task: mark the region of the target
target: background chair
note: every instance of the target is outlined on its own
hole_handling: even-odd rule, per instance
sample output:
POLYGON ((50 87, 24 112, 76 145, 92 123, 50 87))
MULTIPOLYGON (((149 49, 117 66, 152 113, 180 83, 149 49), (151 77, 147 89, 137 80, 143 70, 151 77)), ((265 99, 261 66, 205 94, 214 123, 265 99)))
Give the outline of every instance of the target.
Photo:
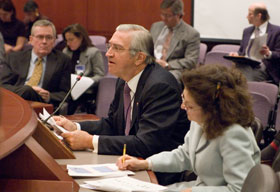
POLYGON ((279 192, 280 190, 279 179, 275 172, 274 171, 270 166, 263 164, 257 164, 251 169, 246 178, 243 185, 241 192, 279 192))
POLYGON ((260 119, 263 126, 266 127, 268 120, 269 114, 273 106, 272 105, 269 98, 267 96, 260 93, 250 91, 250 93, 253 99, 253 110, 255 114, 256 117, 260 119))
POLYGON ((204 43, 200 43, 200 52, 198 60, 198 64, 201 65, 205 64, 204 63, 207 50, 207 45, 204 43))
POLYGON ((115 91, 115 84, 116 86, 117 77, 113 76, 105 76, 100 80, 98 90, 96 101, 96 115, 101 118, 102 117, 107 117, 110 105, 114 97, 115 91))
POLYGON ((99 51, 105 51, 106 53, 106 42, 107 40, 105 36, 95 35, 90 35, 89 37, 96 48, 97 47, 99 49, 101 50, 99 51))
MULTIPOLYGON (((264 82, 256 82, 250 81, 252 82, 248 82, 248 88, 250 92, 261 93, 259 94, 265 95, 268 99, 271 106, 271 109, 269 110, 273 110, 273 109, 276 103, 278 91, 278 87, 275 85, 270 83, 264 82)), ((264 120, 259 117, 261 120, 264 127, 264 129, 267 125, 267 121, 263 122, 263 121, 264 120)), ((256 111, 254 112, 260 114, 262 110, 263 109, 259 108, 260 111, 256 111)), ((267 120, 269 116, 269 112, 267 115, 267 120)), ((279 116, 279 121, 280 121, 280 118, 279 116)))
POLYGON ((210 50, 213 51, 220 51, 229 53, 232 52, 237 52, 239 50, 240 46, 241 45, 227 44, 220 44, 213 46, 214 47, 210 50))
POLYGON ((260 143, 262 139, 263 133, 263 126, 260 119, 256 117, 255 118, 255 119, 252 126, 251 127, 255 136, 256 141, 259 146, 260 146, 260 143))
POLYGON ((217 51, 211 51, 206 54, 204 65, 209 64, 218 64, 223 65, 227 67, 232 67, 234 65, 233 62, 232 62, 228 60, 223 58, 223 56, 228 55, 228 53, 227 52, 217 51))

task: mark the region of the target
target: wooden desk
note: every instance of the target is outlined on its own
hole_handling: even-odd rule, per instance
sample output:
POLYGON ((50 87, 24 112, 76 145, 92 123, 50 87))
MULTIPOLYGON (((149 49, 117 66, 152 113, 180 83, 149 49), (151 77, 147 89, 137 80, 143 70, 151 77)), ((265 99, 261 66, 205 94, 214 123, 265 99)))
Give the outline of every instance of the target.
MULTIPOLYGON (((74 154, 76 157, 76 159, 59 160, 55 160, 60 164, 62 165, 71 164, 78 164, 76 165, 85 164, 98 164, 111 163, 115 163, 117 159, 120 156, 106 155, 97 155, 97 154, 90 151, 78 151, 74 152, 74 154)), ((144 181, 151 182, 150 175, 149 177, 149 172, 143 171, 138 171, 140 172, 136 172, 135 176, 131 176, 133 177, 140 180, 144 181)), ((75 181, 80 184, 84 183, 84 181, 89 180, 96 180, 96 178, 87 178, 77 179, 76 177, 75 181)), ((93 190, 86 189, 84 188, 80 188, 79 192, 92 192, 93 190)))
POLYGON ((53 113, 54 108, 52 104, 38 102, 36 101, 27 101, 34 110, 37 115, 38 115, 38 114, 43 112, 43 108, 45 108, 48 112, 49 114, 53 113))
POLYGON ((28 103, 19 96, 5 89, 0 88, 1 101, 0 114, 1 119, 0 126, 0 191, 7 192, 5 191, 22 192, 36 191, 45 192, 51 191, 70 192, 75 192, 79 190, 79 186, 45 150, 34 138, 33 135, 37 127, 37 120, 36 115, 28 103))

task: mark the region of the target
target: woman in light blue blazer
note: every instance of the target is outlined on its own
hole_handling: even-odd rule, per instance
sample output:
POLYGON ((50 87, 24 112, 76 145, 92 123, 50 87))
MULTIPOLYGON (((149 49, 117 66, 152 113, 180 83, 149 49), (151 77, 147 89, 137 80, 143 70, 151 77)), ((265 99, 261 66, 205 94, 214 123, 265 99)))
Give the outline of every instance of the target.
POLYGON ((67 45, 63 50, 63 52, 70 57, 72 62, 71 73, 75 73, 84 72, 84 76, 89 77, 94 81, 92 87, 83 95, 76 101, 70 100, 68 108, 68 114, 73 114, 79 104, 90 99, 95 99, 99 80, 104 76, 105 72, 103 57, 100 50, 98 48, 94 47, 90 39, 86 30, 82 25, 78 24, 73 24, 66 27, 63 32, 63 38, 67 45))
POLYGON ((191 122, 191 126, 190 131, 186 134, 184 144, 170 152, 163 152, 152 156, 144 160, 139 160, 126 154, 124 164, 121 156, 117 163, 119 169, 142 170, 149 170, 160 172, 180 172, 186 170, 192 170, 197 176, 196 181, 175 183, 169 186, 167 191, 202 192, 240 192, 245 179, 248 173, 252 167, 260 162, 260 150, 255 140, 254 135, 250 127, 254 119, 251 98, 247 90, 247 83, 245 78, 239 71, 221 66, 217 65, 206 65, 183 73, 183 81, 185 89, 182 95, 183 99, 181 107, 187 111, 188 117, 191 122))

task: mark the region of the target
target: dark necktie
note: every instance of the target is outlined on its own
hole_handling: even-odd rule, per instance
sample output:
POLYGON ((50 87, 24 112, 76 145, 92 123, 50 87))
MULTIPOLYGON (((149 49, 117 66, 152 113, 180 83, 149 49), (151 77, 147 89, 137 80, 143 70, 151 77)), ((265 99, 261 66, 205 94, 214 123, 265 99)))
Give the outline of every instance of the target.
POLYGON ((42 75, 43 69, 42 59, 40 58, 38 58, 33 71, 31 78, 29 80, 26 84, 30 86, 37 86, 39 83, 42 75))
POLYGON ((131 122, 131 102, 130 91, 131 91, 127 83, 125 83, 124 90, 124 112, 126 124, 125 131, 125 135, 128 135, 130 130, 131 122))

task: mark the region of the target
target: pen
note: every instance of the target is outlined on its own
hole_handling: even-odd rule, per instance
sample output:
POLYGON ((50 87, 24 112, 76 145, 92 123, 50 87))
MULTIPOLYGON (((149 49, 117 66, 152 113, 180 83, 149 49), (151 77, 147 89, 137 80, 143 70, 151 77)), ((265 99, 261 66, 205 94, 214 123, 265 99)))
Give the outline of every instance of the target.
POLYGON ((126 144, 124 144, 123 151, 123 157, 122 162, 123 164, 125 160, 126 150, 126 144))

